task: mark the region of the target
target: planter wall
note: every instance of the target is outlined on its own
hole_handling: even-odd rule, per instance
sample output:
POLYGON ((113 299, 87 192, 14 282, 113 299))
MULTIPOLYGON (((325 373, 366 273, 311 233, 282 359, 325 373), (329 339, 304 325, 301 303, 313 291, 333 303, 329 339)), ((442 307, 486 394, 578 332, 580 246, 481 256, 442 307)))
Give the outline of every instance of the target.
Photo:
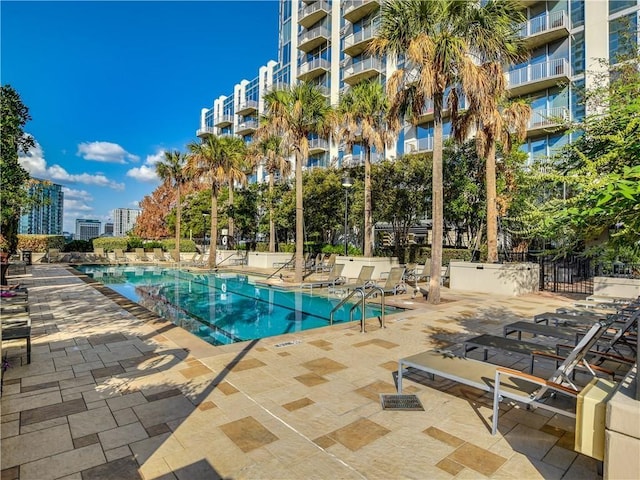
POLYGON ((637 298, 640 294, 640 279, 635 279, 611 277, 594 277, 594 295, 597 295, 607 297, 630 298, 637 298))
POLYGON ((462 262, 450 262, 450 289, 455 290, 471 291, 491 294, 508 295, 513 296, 536 292, 539 290, 539 265, 532 263, 519 263, 497 264, 462 262))

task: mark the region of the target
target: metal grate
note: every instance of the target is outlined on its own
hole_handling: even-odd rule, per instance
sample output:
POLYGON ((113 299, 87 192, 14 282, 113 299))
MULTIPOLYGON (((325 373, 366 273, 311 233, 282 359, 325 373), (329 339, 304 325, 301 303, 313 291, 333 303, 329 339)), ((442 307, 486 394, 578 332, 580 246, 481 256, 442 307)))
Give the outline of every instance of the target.
POLYGON ((393 410, 416 411, 425 411, 419 399, 416 395, 381 394, 380 395, 380 399, 383 410, 393 410))

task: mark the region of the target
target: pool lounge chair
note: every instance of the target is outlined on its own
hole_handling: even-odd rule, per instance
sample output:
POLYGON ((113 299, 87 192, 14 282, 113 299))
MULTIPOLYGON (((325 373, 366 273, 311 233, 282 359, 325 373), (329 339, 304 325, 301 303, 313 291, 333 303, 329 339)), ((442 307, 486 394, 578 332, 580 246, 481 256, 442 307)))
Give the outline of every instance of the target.
POLYGON ((575 418, 575 412, 559 406, 552 405, 548 393, 561 394, 575 399, 581 388, 575 385, 571 378, 574 370, 584 359, 585 354, 595 345, 606 326, 599 322, 594 325, 551 376, 546 379, 501 366, 456 356, 450 352, 434 350, 424 352, 399 360, 397 385, 398 393, 402 394, 404 375, 409 367, 429 374, 433 380, 435 375, 488 392, 493 392, 493 413, 492 436, 498 431, 499 403, 502 398, 508 398, 525 404, 529 406, 543 408, 559 414, 575 418))
POLYGON ((144 248, 135 248, 135 260, 143 262, 147 262, 151 261, 147 256, 144 250, 144 248))
POLYGON ((59 262, 63 261, 65 256, 63 253, 61 253, 59 249, 49 249, 47 253, 47 261, 48 263, 59 262))
POLYGON ((302 288, 313 288, 334 287, 345 282, 345 277, 341 275, 345 265, 343 264, 335 264, 331 270, 328 275, 327 279, 304 283, 299 286, 302 288))
POLYGON ((123 250, 124 249, 114 249, 114 259, 115 263, 119 264, 122 263, 128 263, 129 261, 126 255, 123 250))
POLYGON ((339 291, 348 293, 349 291, 354 290, 358 288, 362 288, 366 289, 376 284, 372 279, 372 275, 375 269, 375 266, 367 266, 365 265, 361 267, 359 275, 355 281, 348 283, 344 283, 338 286, 333 288, 334 291, 339 291))
POLYGON ((91 256, 91 260, 95 262, 102 263, 108 263, 109 260, 105 254, 104 249, 103 247, 98 247, 94 248, 93 253, 91 256))
POLYGON ((316 273, 325 272, 330 272, 335 264, 335 263, 337 256, 337 254, 330 254, 330 256, 326 259, 322 260, 319 264, 316 264, 314 268, 316 273))
POLYGON ((405 267, 393 267, 389 272, 385 281, 381 286, 380 284, 376 285, 382 289, 385 295, 395 295, 401 293, 406 293, 407 287, 404 281, 404 277, 405 267))

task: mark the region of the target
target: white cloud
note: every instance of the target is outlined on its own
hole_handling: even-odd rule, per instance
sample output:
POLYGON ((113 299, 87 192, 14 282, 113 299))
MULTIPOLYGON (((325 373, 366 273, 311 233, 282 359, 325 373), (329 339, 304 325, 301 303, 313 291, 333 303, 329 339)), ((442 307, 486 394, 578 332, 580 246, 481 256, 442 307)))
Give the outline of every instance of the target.
POLYGON ((27 155, 21 153, 19 157, 19 163, 29 172, 32 177, 60 182, 79 183, 99 186, 111 188, 117 190, 124 190, 124 183, 120 183, 109 180, 104 174, 90 174, 86 173, 78 174, 69 174, 62 166, 55 164, 49 167, 44 157, 44 153, 40 145, 36 142, 35 146, 30 149, 27 155))
POLYGON ((71 198, 88 202, 94 200, 90 193, 84 190, 80 190, 72 189, 67 187, 63 187, 62 190, 64 194, 65 199, 71 198))
POLYGON ((147 156, 143 165, 140 167, 130 169, 126 174, 128 176, 142 182, 159 182, 159 179, 156 173, 156 164, 163 159, 165 152, 162 150, 155 154, 147 156))
POLYGON ((124 164, 128 161, 138 162, 140 157, 127 152, 124 148, 117 144, 109 142, 85 142, 79 144, 77 155, 87 160, 92 160, 100 162, 115 163, 119 163, 124 164))

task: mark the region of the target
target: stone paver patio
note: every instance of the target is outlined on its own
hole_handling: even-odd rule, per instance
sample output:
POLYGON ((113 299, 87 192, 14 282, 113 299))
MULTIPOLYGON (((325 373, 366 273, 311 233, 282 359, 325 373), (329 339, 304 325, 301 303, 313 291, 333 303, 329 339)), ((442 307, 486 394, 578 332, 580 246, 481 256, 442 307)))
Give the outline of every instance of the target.
MULTIPOLYGON (((2 398, 1 453, 2 480, 57 479, 299 479, 550 478, 598 478, 596 461, 573 451, 573 421, 544 411, 501 405, 500 432, 490 435, 492 397, 449 381, 406 381, 405 392, 417 394, 425 411, 389 411, 381 409, 379 393, 395 393, 394 375, 398 359, 435 347, 455 348, 460 339, 482 333, 501 333, 503 324, 572 303, 569 299, 545 294, 516 297, 492 297, 443 290, 444 303, 435 307, 404 295, 394 301, 415 308, 388 318, 385 330, 370 322, 367 333, 361 334, 357 322, 221 347, 208 344, 98 284, 89 284, 62 265, 34 265, 20 281, 29 287, 33 335, 32 363, 26 364, 24 342, 4 343, 10 364, 5 374, 2 398)), ((525 370, 529 361, 516 355, 491 356, 490 361, 525 370)), ((544 377, 551 365, 542 365, 535 373, 544 377)))

